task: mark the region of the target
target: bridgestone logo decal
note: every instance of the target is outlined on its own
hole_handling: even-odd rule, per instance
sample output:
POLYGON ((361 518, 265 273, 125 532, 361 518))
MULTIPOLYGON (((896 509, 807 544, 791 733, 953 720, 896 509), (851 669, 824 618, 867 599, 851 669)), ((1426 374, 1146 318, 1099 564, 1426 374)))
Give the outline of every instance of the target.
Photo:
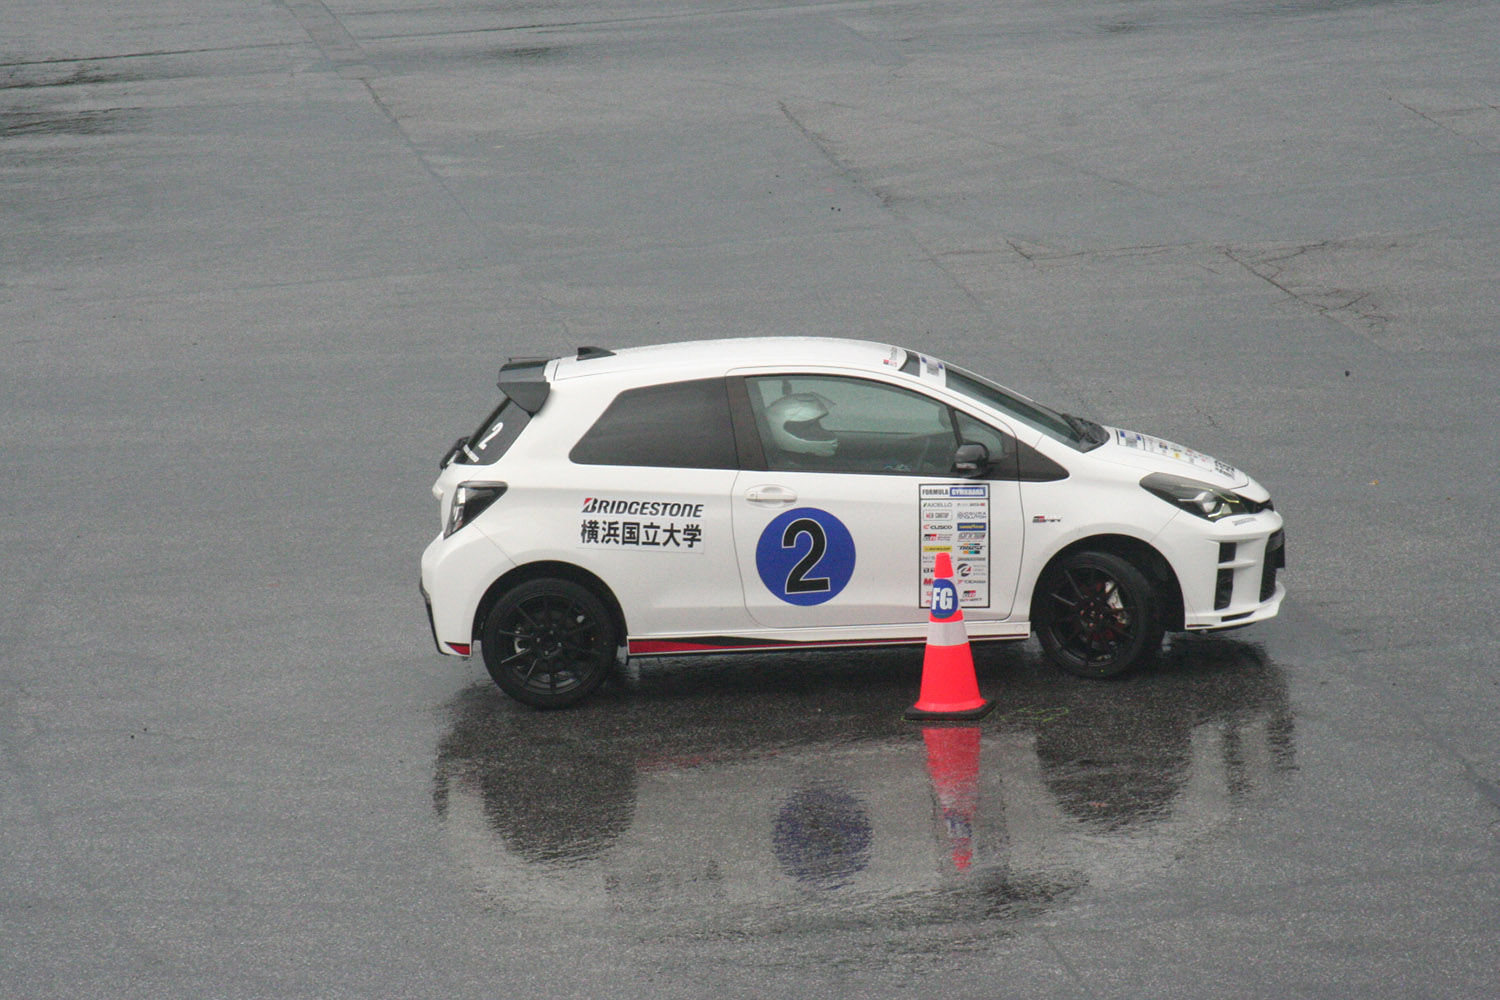
POLYGON ((704 503, 688 503, 647 500, 627 500, 595 498, 584 498, 581 514, 607 514, 649 517, 703 517, 704 503))
POLYGON ((706 542, 702 522, 705 503, 587 497, 582 501, 578 545, 587 548, 611 548, 641 551, 703 552, 706 542))

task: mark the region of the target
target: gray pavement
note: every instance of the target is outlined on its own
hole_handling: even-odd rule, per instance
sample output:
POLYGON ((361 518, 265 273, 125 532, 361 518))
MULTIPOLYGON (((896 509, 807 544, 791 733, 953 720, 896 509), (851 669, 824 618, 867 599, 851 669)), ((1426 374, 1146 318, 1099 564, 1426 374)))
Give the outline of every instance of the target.
POLYGON ((1500 628, 1496 624, 1500 386, 1500 6, 1493 2, 1187 1, 434 4, 150 0, 62 6, 0 0, 0 995, 19 997, 1475 997, 1500 990, 1500 628), (913 654, 646 664, 580 712, 541 716, 502 699, 481 669, 434 655, 415 588, 417 554, 438 525, 428 488, 443 448, 483 414, 502 357, 720 335, 847 334, 931 349, 1055 405, 1185 442, 1248 468, 1271 488, 1290 525, 1284 617, 1226 638, 1175 642, 1158 670, 1120 685, 1085 685, 1048 672, 1030 645, 981 651, 980 684, 1003 703, 971 747, 899 722, 918 680, 913 654))

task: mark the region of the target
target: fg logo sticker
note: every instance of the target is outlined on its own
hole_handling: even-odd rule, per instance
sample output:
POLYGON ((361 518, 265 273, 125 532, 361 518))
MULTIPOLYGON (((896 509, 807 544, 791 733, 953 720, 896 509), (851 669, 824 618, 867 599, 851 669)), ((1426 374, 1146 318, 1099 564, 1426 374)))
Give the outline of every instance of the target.
POLYGON ((845 588, 852 576, 856 558, 854 541, 846 526, 831 513, 817 508, 803 507, 784 512, 769 523, 760 536, 756 549, 756 567, 762 582, 775 597, 787 603, 803 606, 817 605, 832 599, 845 588))
POLYGON ((930 612, 933 619, 946 621, 955 617, 961 608, 957 588, 951 579, 935 579, 933 585, 930 612))

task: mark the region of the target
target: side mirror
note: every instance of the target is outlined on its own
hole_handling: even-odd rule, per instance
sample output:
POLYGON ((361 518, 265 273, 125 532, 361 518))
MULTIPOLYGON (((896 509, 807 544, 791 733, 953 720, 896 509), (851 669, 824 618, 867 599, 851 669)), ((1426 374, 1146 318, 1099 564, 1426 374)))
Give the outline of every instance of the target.
POLYGON ((990 458, 987 448, 981 443, 965 442, 958 447, 954 454, 953 470, 956 475, 966 478, 978 478, 988 471, 990 464, 990 458))

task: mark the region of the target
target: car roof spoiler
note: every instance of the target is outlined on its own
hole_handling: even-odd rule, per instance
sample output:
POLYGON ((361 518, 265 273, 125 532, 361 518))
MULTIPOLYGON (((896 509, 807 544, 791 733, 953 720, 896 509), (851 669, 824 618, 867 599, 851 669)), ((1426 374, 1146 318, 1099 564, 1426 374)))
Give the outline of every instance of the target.
POLYGON ((535 415, 545 402, 550 391, 550 384, 545 377, 545 367, 551 358, 509 358, 500 368, 497 385, 507 398, 513 401, 530 415, 535 415))
MULTIPOLYGON (((510 399, 531 415, 535 415, 546 401, 550 391, 550 384, 545 377, 545 366, 553 359, 530 357, 526 358, 510 358, 501 366, 497 387, 510 399)), ((614 356, 614 352, 594 346, 583 346, 578 348, 576 358, 581 361, 614 356)))

